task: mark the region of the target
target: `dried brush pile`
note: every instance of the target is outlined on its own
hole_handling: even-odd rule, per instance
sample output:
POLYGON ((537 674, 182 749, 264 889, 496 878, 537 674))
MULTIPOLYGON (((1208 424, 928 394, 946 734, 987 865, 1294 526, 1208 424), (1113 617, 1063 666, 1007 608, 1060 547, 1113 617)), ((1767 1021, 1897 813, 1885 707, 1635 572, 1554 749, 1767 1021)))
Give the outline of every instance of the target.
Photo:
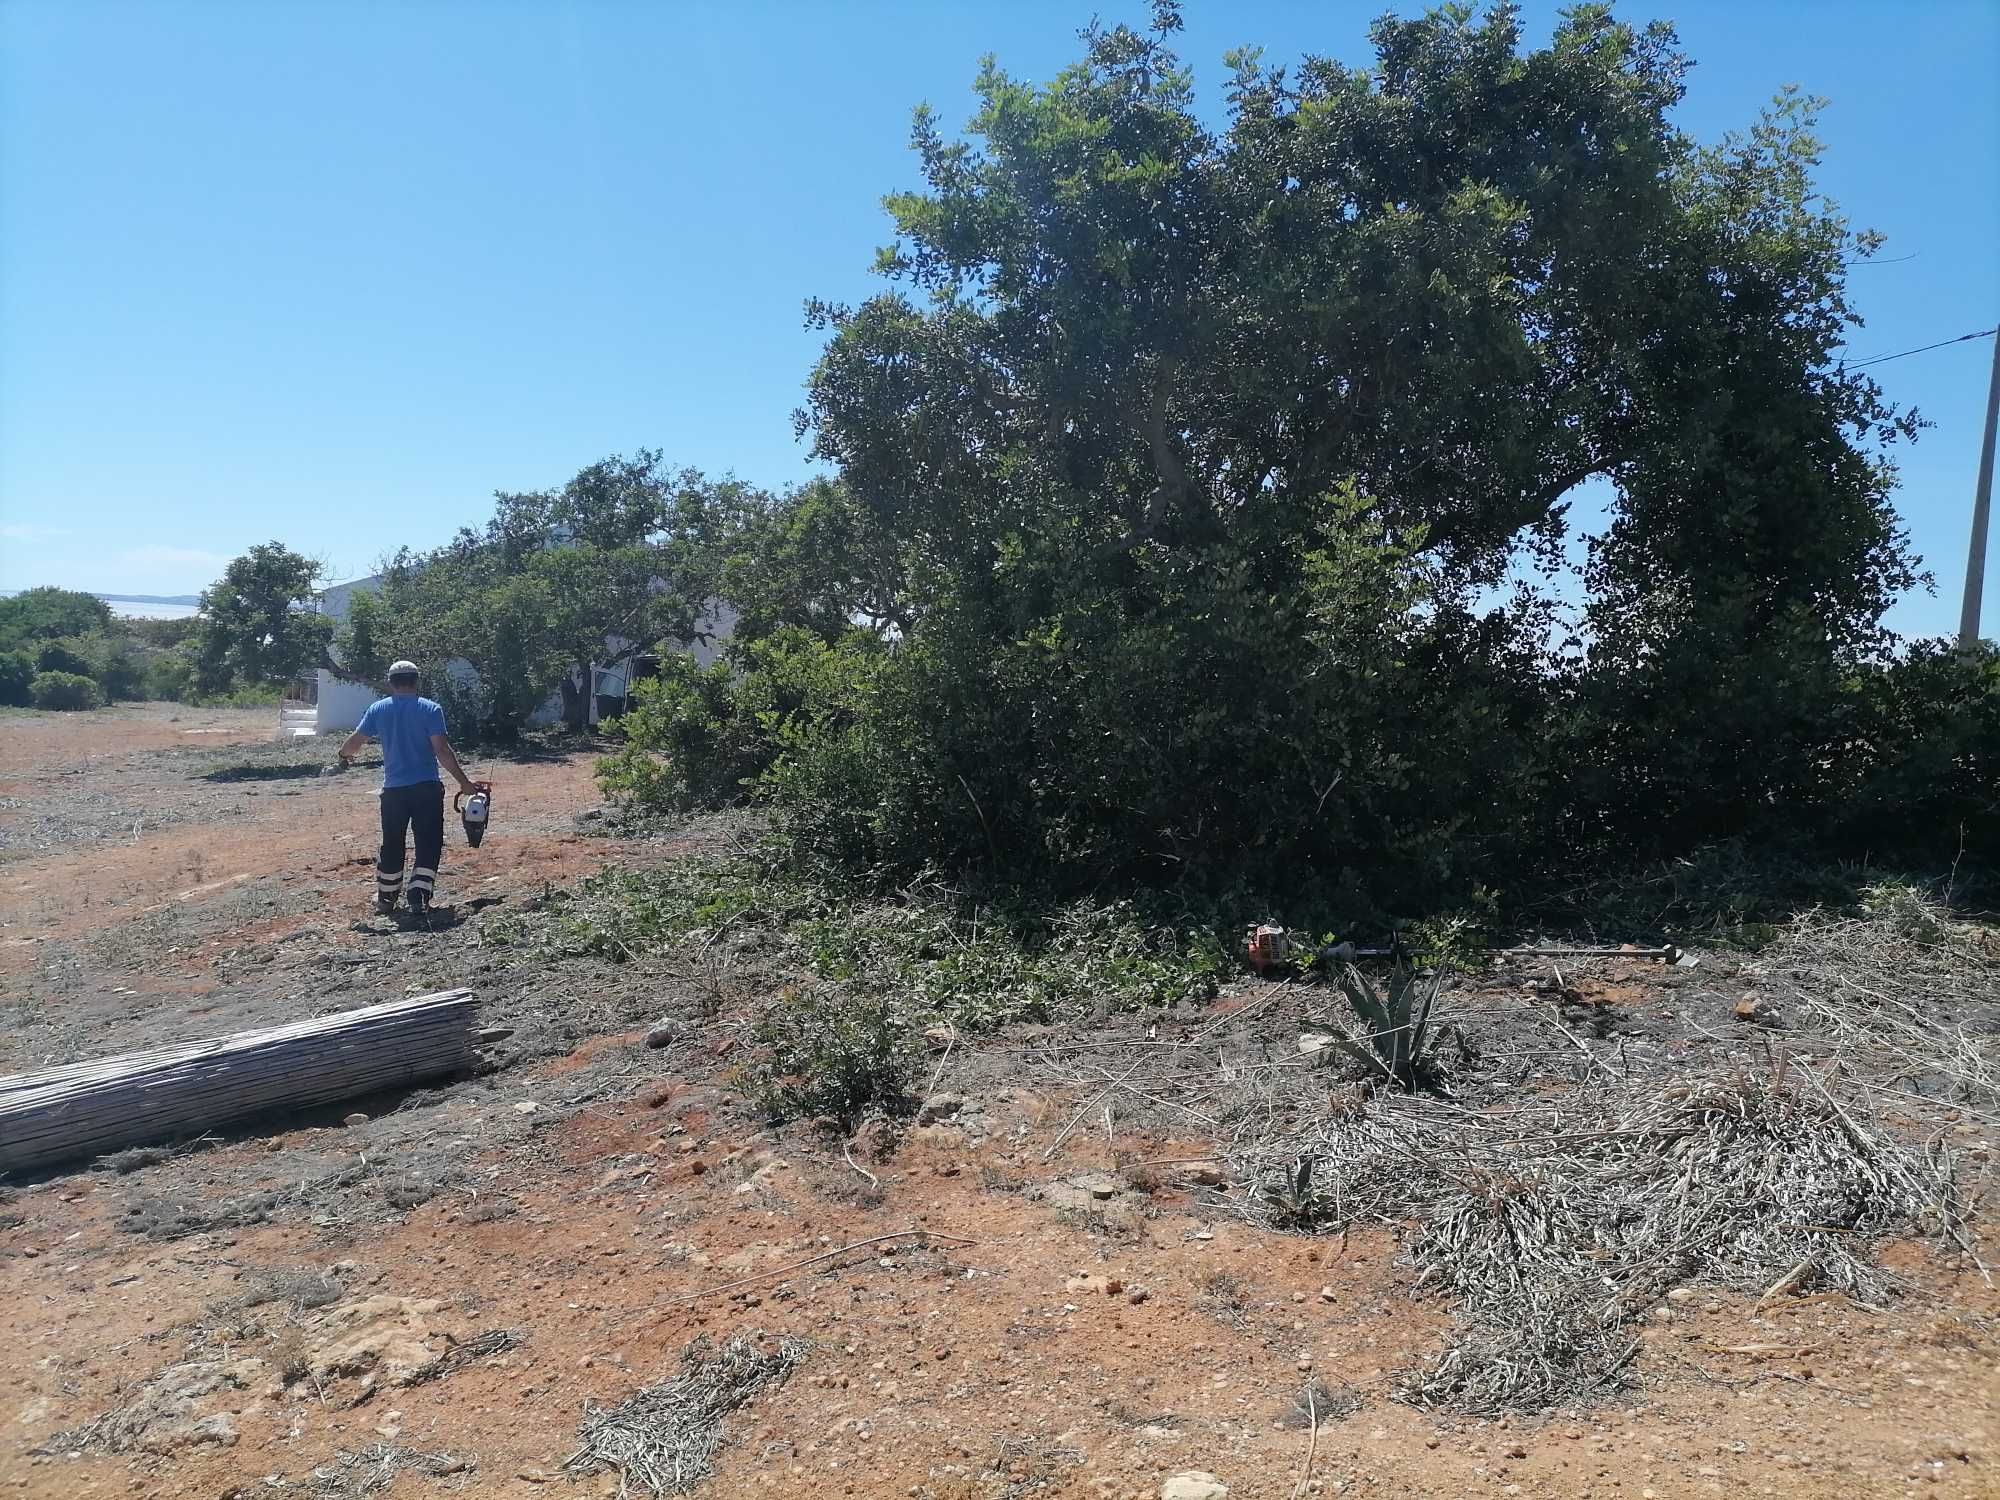
POLYGON ((1853 1118, 1809 1072, 1781 1066, 1776 1071, 1663 1086, 1619 1085, 1576 1090, 1561 1101, 1493 1117, 1417 1096, 1389 1094, 1348 1106, 1301 1135, 1238 1158, 1268 1188, 1246 1203, 1244 1212, 1270 1223, 1328 1230, 1368 1221, 1415 1228, 1409 1249, 1420 1283, 1450 1296, 1463 1315, 1461 1337, 1406 1385, 1405 1396, 1421 1404, 1481 1413, 1573 1403, 1617 1386, 1636 1347, 1628 1326, 1671 1288, 1690 1283, 1755 1291, 1833 1289, 1872 1303, 1890 1294, 1894 1280, 1868 1257, 1881 1236, 1958 1229, 1960 1206, 1952 1159, 1940 1148, 1907 1147, 1853 1118))
POLYGON ((1799 917, 1744 976, 1768 999, 1776 1003, 1792 1031, 1819 1049, 1839 1056, 1847 1072, 1873 1090, 1895 1096, 1899 1109, 1919 1115, 1955 1108, 2000 1123, 2000 950, 1999 933, 1954 924, 1945 909, 1908 887, 1886 886, 1869 891, 1862 916, 1840 918, 1816 911, 1799 917))
POLYGON ((754 1339, 738 1334, 718 1350, 707 1338, 698 1338, 682 1352, 682 1371, 672 1379, 643 1388, 616 1407, 589 1409, 581 1426, 579 1450, 564 1463, 569 1473, 581 1475, 614 1468, 620 1476, 619 1497, 642 1493, 659 1496, 687 1493, 712 1472, 725 1417, 764 1389, 781 1384, 809 1353, 810 1343, 794 1336, 754 1339))
POLYGON ((402 1472, 414 1472, 436 1479, 451 1475, 470 1476, 473 1467, 468 1460, 445 1453, 424 1453, 382 1441, 361 1452, 340 1452, 334 1461, 314 1469, 308 1490, 313 1500, 368 1500, 391 1489, 402 1472))
MULTIPOLYGON (((1620 1386, 1638 1345, 1632 1325, 1668 1292, 1684 1284, 1775 1295, 1829 1291, 1877 1304, 1899 1288, 1873 1257, 1880 1240, 1908 1233, 1947 1238, 1972 1255, 1958 1160, 1949 1148, 1969 1117, 2000 1122, 2000 944, 1905 886, 1872 890, 1859 915, 1804 914, 1736 978, 1757 997, 1758 1030, 1726 1037, 1701 1025, 1630 1073, 1622 1046, 1616 1068, 1554 1017, 1568 1045, 1525 1077, 1453 1070, 1454 1097, 1381 1085, 1334 1094, 1281 1082, 1247 1090, 1225 1152, 1257 1190, 1237 1210, 1269 1225, 1322 1232, 1370 1222, 1402 1231, 1420 1285, 1450 1298, 1461 1316, 1449 1348, 1406 1381, 1403 1395, 1418 1403, 1480 1413, 1582 1402, 1620 1386)), ((1694 993, 1697 1009, 1728 1015, 1742 992, 1694 993)))

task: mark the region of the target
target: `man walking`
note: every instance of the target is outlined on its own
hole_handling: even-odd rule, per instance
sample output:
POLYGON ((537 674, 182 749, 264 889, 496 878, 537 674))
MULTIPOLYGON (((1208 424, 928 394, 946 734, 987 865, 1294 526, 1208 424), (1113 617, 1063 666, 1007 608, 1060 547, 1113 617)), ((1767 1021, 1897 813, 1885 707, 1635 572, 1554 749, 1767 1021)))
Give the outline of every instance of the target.
POLYGON ((415 865, 410 874, 407 895, 410 912, 420 917, 426 914, 433 898, 443 842, 444 790, 439 771, 440 762, 469 794, 475 785, 465 774, 448 739, 443 711, 436 702, 418 695, 419 669, 409 660, 397 660, 387 675, 391 695, 373 702, 337 755, 344 768, 369 738, 380 741, 383 753, 384 779, 380 800, 382 838, 377 863, 376 910, 383 915, 394 912, 402 884, 406 830, 414 830, 415 865))

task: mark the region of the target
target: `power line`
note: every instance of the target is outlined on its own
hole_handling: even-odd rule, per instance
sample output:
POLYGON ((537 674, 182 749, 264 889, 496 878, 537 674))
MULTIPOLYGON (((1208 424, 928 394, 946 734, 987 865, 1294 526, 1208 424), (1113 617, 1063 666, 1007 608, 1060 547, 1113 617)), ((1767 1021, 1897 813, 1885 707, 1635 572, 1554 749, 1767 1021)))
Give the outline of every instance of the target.
POLYGON ((1847 365, 1847 369, 1857 369, 1989 336, 2000 332, 2000 326, 1964 334, 1960 336, 1917 348, 1872 358, 1847 365))

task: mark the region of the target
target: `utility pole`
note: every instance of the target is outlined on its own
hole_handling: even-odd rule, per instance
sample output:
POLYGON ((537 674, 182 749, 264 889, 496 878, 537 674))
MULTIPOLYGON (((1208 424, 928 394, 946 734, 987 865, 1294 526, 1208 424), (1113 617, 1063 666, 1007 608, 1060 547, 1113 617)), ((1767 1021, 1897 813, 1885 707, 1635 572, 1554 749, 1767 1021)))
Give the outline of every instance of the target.
POLYGON ((1977 479, 1959 636, 1960 650, 1971 651, 1979 644, 1983 581, 1987 547, 1995 456, 1996 425, 2000 425, 2000 331, 1993 334, 1994 354, 1982 447, 1977 479))

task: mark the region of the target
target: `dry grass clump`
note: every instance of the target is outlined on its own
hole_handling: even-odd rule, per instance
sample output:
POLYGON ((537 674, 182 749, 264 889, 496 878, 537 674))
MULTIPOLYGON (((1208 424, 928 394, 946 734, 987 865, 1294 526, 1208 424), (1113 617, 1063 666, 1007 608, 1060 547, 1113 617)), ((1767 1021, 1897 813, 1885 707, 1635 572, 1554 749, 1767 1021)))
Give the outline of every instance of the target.
POLYGON ((572 1474, 588 1474, 612 1467, 619 1473, 621 1498, 636 1491, 656 1496, 685 1494, 712 1473, 725 1417, 763 1390, 782 1383, 811 1350, 808 1341, 791 1336, 759 1339, 736 1335, 718 1350, 707 1338, 698 1338, 682 1352, 682 1371, 671 1379, 643 1388, 616 1407, 589 1409, 580 1429, 580 1447, 564 1464, 572 1474))

